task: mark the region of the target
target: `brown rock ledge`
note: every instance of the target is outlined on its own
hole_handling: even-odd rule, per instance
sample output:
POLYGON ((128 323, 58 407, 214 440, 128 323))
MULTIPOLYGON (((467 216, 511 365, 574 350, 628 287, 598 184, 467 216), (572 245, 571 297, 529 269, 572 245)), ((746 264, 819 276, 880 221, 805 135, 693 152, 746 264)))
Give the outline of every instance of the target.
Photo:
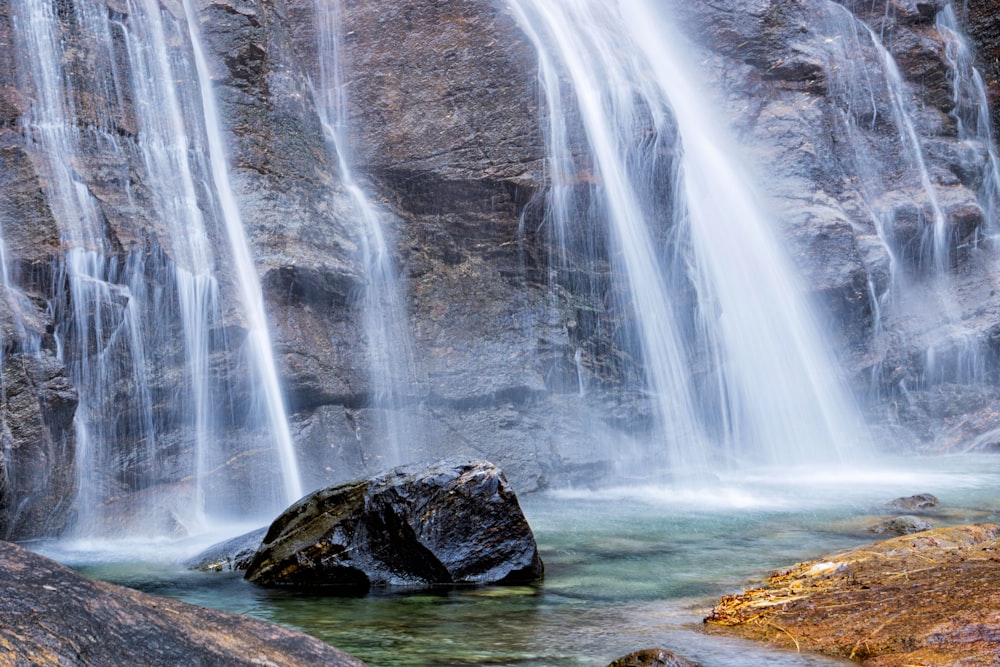
POLYGON ((705 621, 710 632, 730 633, 788 648, 850 658, 868 666, 888 667, 1000 665, 1000 525, 978 524, 920 532, 837 553, 825 558, 801 563, 769 577, 761 587, 723 598, 705 621))
POLYGON ((13 544, 0 541, 0 667, 101 666, 142 665, 146 667, 171 667, 189 665, 240 667, 254 665, 364 667, 364 663, 312 637, 293 630, 234 614, 208 609, 85 578, 66 567, 13 544))

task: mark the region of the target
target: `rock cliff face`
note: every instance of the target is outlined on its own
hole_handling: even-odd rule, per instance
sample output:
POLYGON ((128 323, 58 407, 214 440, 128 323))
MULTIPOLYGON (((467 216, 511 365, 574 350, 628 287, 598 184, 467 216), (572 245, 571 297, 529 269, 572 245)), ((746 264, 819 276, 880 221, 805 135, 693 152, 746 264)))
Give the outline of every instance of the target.
MULTIPOLYGON (((403 281, 409 352, 395 403, 381 403, 367 360, 375 344, 364 323, 364 234, 315 98, 320 72, 318 17, 312 0, 196 0, 186 4, 199 23, 230 158, 232 182, 261 283, 305 486, 312 489, 372 472, 386 463, 387 418, 404 424, 406 460, 459 455, 495 460, 520 492, 610 467, 620 444, 648 421, 633 367, 615 332, 629 327, 605 303, 610 287, 606 261, 579 266, 579 281, 552 285, 542 197, 548 184, 537 55, 509 9, 500 0, 368 0, 340 4, 337 15, 350 168, 378 210, 393 264, 403 281)), ((679 2, 671 8, 692 40, 749 164, 767 172, 765 194, 777 224, 829 323, 842 365, 875 424, 900 444, 943 447, 989 446, 1000 402, 995 381, 1000 300, 991 283, 990 157, 982 140, 964 133, 973 113, 955 102, 952 73, 953 39, 935 19, 947 6, 942 0, 888 2, 752 2, 679 2), (902 88, 887 86, 885 56, 868 32, 869 26, 898 64, 902 88), (930 229, 941 229, 943 253, 928 250, 930 229), (851 73, 876 81, 863 92, 852 83, 851 73), (909 130, 896 119, 902 106, 913 112, 909 130)), ((132 81, 139 57, 128 41, 151 6, 161 16, 181 86, 195 79, 188 35, 185 3, 84 0, 58 3, 52 20, 69 47, 59 56, 73 105, 74 156, 46 157, 33 115, 42 97, 23 59, 19 4, 0 0, 0 214, 8 281, 2 307, 4 394, 0 534, 21 538, 60 530, 76 493, 73 466, 82 413, 113 442, 95 499, 122 500, 155 487, 190 494, 196 410, 186 406, 182 271, 189 263, 170 228, 150 154, 142 99, 132 81), (106 260, 121 269, 100 275, 110 297, 85 304, 67 276, 68 237, 53 187, 60 158, 95 209, 106 260), (110 331, 125 331, 131 303, 147 352, 143 359, 113 336, 86 338, 72 315, 80 307, 110 331), (100 394, 78 385, 88 359, 120 359, 100 394)), ((226 405, 212 431, 231 454, 212 464, 230 488, 245 489, 257 451, 252 428, 239 415, 256 410, 240 346, 248 331, 221 217, 205 166, 193 172, 193 192, 213 254, 219 306, 206 327, 212 401, 226 405)), ((979 49, 979 65, 996 102, 996 14, 990 2, 969 2, 967 19, 979 49)), ((204 138, 183 98, 190 153, 205 153, 204 138)), ((252 502, 232 491, 219 496, 238 506, 252 502)), ((197 106, 197 88, 181 87, 181 96, 197 106)))

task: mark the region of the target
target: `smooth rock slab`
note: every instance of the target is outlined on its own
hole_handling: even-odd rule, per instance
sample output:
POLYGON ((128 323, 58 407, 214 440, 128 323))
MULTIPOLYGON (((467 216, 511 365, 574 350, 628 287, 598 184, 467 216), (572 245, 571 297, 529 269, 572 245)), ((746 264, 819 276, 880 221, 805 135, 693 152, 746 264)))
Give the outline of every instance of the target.
POLYGON ((439 463, 404 466, 369 480, 352 482, 312 493, 290 507, 273 523, 245 575, 248 580, 265 586, 345 586, 357 588, 390 585, 414 586, 448 584, 524 583, 541 578, 543 569, 534 536, 503 473, 489 462, 444 461, 439 463))
POLYGON ((254 665, 364 667, 364 663, 307 634, 230 613, 203 608, 84 577, 62 565, 10 543, 0 542, 0 665, 45 667, 142 665, 146 667, 175 667, 179 665, 232 666, 254 665))

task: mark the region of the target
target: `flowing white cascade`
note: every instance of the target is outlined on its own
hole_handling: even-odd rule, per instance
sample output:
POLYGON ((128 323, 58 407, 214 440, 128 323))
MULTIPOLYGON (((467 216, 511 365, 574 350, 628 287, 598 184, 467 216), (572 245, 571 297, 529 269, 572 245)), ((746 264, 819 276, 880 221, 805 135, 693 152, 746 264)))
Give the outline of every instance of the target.
POLYGON ((58 5, 42 0, 24 0, 11 6, 22 86, 34 92, 33 103, 21 123, 28 147, 45 184, 65 255, 56 267, 51 303, 57 351, 80 395, 76 418, 78 488, 76 532, 82 536, 133 531, 176 533, 178 528, 145 516, 167 514, 188 533, 206 529, 211 514, 226 516, 235 511, 271 513, 302 495, 264 315, 261 292, 231 189, 207 72, 196 42, 192 47, 200 62, 194 63, 186 48, 198 31, 191 19, 153 0, 127 0, 118 12, 91 0, 76 0, 58 5), (247 415, 235 414, 231 399, 233 377, 220 378, 211 360, 224 346, 215 255, 205 215, 223 217, 230 248, 220 254, 235 257, 237 285, 250 332, 244 350, 256 393, 247 415), (148 212, 156 242, 136 243, 124 252, 111 246, 102 203, 83 181, 93 161, 126 173, 113 182, 122 201, 133 200, 132 181, 125 171, 133 155, 140 159, 145 200, 133 203, 148 212), (223 480, 218 471, 235 455, 232 427, 245 429, 235 438, 266 440, 274 460, 251 471, 259 483, 253 497, 234 480, 223 480), (78 110, 76 103, 86 92, 77 89, 90 75, 103 88, 93 97, 105 106, 78 110), (105 501, 131 493, 126 521, 119 506, 112 524, 105 516, 105 501), (194 482, 188 492, 183 481, 165 496, 150 492, 163 482, 180 477, 194 482), (120 123, 134 114, 135 138, 123 138, 120 123), (164 374, 175 355, 183 360, 182 377, 164 374), (268 487, 276 467, 281 472, 276 498, 268 487))
MULTIPOLYGON (((129 346, 143 334, 128 286, 119 283, 121 266, 111 257, 102 232, 102 222, 93 197, 76 175, 84 140, 112 154, 120 155, 120 148, 112 134, 102 127, 78 128, 75 123, 76 110, 67 72, 63 71, 62 44, 59 21, 52 3, 33 0, 12 5, 14 31, 20 53, 32 55, 23 74, 26 88, 35 90, 35 100, 23 121, 24 134, 41 172, 47 174, 48 200, 57 221, 66 255, 57 270, 56 289, 66 284, 69 296, 52 295, 58 322, 55 335, 59 353, 76 385, 81 388, 75 422, 78 478, 78 525, 85 531, 96 525, 100 503, 107 491, 97 486, 96 469, 111 470, 118 446, 119 427, 128 421, 150 424, 145 376, 132 362, 114 366, 106 363, 113 349, 124 359, 135 359, 138 350, 129 346), (113 387, 122 382, 135 385, 139 399, 112 418, 100 413, 113 401, 113 387)), ((72 7, 80 27, 106 34, 106 27, 99 15, 88 6, 72 7)), ((144 431, 138 438, 153 447, 152 432, 144 431)))
POLYGON ((336 154, 340 182, 350 198, 353 210, 361 227, 361 248, 366 280, 363 303, 369 374, 372 396, 369 402, 375 413, 376 422, 374 439, 380 442, 378 452, 384 465, 398 465, 406 461, 406 444, 417 439, 414 420, 405 416, 405 390, 412 377, 412 342, 406 314, 404 291, 393 260, 386 214, 378 210, 355 177, 350 158, 345 90, 342 61, 343 55, 339 47, 340 23, 338 1, 318 0, 315 4, 319 61, 319 77, 313 83, 321 122, 332 151, 336 154))
POLYGON ((211 175, 221 215, 225 225, 247 321, 247 336, 248 358, 254 369, 256 378, 255 387, 259 388, 268 426, 277 450, 285 500, 290 504, 302 496, 302 484, 273 353, 259 277, 251 256, 250 248, 230 179, 227 154, 223 143, 222 132, 211 83, 212 79, 200 41, 198 18, 192 8, 190 0, 183 0, 201 93, 203 120, 208 142, 211 175))
POLYGON ((864 450, 865 432, 801 292, 801 286, 745 180, 734 165, 734 154, 722 140, 725 133, 691 78, 696 67, 679 55, 684 43, 653 0, 622 0, 610 3, 593 0, 510 0, 510 5, 537 49, 548 117, 551 191, 548 203, 553 238, 568 238, 571 224, 607 224, 613 273, 626 285, 649 392, 655 397, 660 441, 672 469, 720 465, 720 455, 746 463, 785 463, 840 460, 864 450), (589 153, 581 169, 572 148, 579 143, 566 119, 578 112, 589 153), (696 294, 695 313, 684 312, 673 297, 686 283, 696 294), (593 182, 587 207, 574 202, 574 190, 593 182), (664 200, 673 202, 674 217, 665 221, 664 200), (679 160, 673 169, 663 168, 670 152, 679 160), (595 213, 583 221, 576 216, 587 210, 595 213))
MULTIPOLYGON (((817 30, 826 37, 824 41, 828 58, 825 69, 831 88, 831 97, 842 99, 842 121, 845 127, 845 144, 853 153, 859 184, 880 235, 889 249, 893 245, 889 239, 891 211, 883 210, 881 199, 893 188, 899 188, 899 183, 886 184, 884 175, 899 172, 899 166, 891 169, 869 147, 859 131, 874 131, 877 125, 887 120, 895 130, 898 144, 898 159, 902 162, 905 174, 916 179, 923 200, 914 202, 920 209, 918 216, 929 219, 929 224, 924 223, 919 246, 915 253, 918 263, 934 276, 945 276, 950 262, 950 248, 945 217, 927 165, 923 146, 914 121, 916 109, 895 59, 882 40, 884 36, 857 18, 846 8, 835 2, 827 2, 817 24, 817 30), (875 62, 874 69, 869 65, 872 58, 875 62)), ((893 256, 893 270, 899 269, 899 261, 893 256)))
MULTIPOLYGON (((222 462, 213 460, 212 451, 219 439, 209 375, 210 330, 219 321, 218 292, 212 249, 198 201, 196 179, 188 152, 191 142, 183 117, 194 112, 192 102, 182 103, 175 82, 180 76, 191 79, 194 73, 174 70, 185 66, 182 61, 172 62, 167 44, 168 32, 158 3, 153 0, 136 0, 129 4, 130 25, 119 24, 129 54, 137 124, 140 129, 139 143, 153 193, 153 209, 159 219, 176 221, 168 226, 185 348, 190 395, 188 399, 191 414, 186 418, 193 424, 195 485, 193 519, 204 525, 205 498, 204 483, 211 466, 222 462)), ((175 20, 170 22, 170 34, 176 36, 181 31, 175 20)), ((207 165, 198 165, 199 173, 207 172, 207 165)))
POLYGON ((872 41, 882 61, 883 69, 888 85, 894 118, 904 143, 928 200, 932 219, 930 238, 922 238, 920 257, 929 257, 936 274, 944 275, 950 264, 950 248, 945 217, 941 208, 935 188, 932 184, 919 137, 903 97, 905 86, 902 76, 894 59, 872 30, 866 26, 872 41))
MULTIPOLYGON (((990 109, 985 85, 982 76, 975 66, 973 50, 959 25, 958 15, 954 3, 948 2, 936 16, 936 25, 944 41, 952 89, 953 110, 951 114, 956 124, 958 138, 974 153, 980 156, 984 165, 982 179, 977 189, 977 198, 983 210, 985 220, 981 233, 996 238, 1000 200, 1000 159, 997 154, 991 127, 990 109)), ((947 349, 940 352, 931 346, 926 351, 924 382, 930 384, 945 382, 971 383, 985 381, 987 377, 987 354, 979 332, 968 330, 960 315, 956 317, 947 306, 943 311, 949 314, 951 333, 947 349)))

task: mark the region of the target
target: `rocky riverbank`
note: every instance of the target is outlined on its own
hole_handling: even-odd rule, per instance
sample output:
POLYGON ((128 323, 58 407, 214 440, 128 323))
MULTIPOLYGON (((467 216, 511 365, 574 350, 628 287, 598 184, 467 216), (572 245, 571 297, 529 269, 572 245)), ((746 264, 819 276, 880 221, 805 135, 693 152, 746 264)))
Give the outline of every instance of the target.
POLYGON ((863 546, 794 565, 769 577, 763 584, 722 599, 706 620, 708 632, 732 634, 800 651, 812 651, 855 660, 872 667, 904 667, 924 664, 939 667, 993 665, 1000 663, 1000 591, 996 584, 1000 557, 1000 525, 978 524, 925 531, 863 546))

